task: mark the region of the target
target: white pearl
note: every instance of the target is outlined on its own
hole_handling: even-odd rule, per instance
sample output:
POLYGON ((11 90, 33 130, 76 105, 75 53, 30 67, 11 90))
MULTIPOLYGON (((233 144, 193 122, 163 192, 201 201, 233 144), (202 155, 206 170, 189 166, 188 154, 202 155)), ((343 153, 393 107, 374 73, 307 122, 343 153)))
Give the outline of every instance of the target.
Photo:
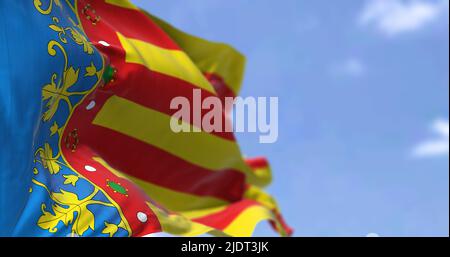
POLYGON ((143 223, 144 223, 146 222, 148 218, 146 214, 142 212, 138 212, 137 215, 138 220, 143 223))
POLYGON ((86 168, 84 169, 90 172, 95 172, 96 170, 97 169, 91 166, 87 165, 83 168, 86 168))
POLYGON ((86 110, 90 110, 94 108, 96 104, 96 102, 92 100, 86 107, 86 110))
POLYGON ((109 47, 110 45, 110 44, 104 41, 99 41, 99 44, 104 45, 102 46, 109 47))

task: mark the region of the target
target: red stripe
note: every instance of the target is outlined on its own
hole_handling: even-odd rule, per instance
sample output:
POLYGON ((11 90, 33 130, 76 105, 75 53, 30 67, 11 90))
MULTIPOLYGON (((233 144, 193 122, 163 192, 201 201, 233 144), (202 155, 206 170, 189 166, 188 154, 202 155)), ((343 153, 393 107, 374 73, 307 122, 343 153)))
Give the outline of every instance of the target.
MULTIPOLYGON (((286 233, 289 236, 293 236, 291 235, 295 232, 294 231, 290 226, 288 226, 284 219, 280 213, 276 211, 275 213, 276 217, 276 218, 282 227, 282 228, 286 233)), ((276 227, 274 223, 272 222, 271 221, 272 226, 276 229, 276 227)))

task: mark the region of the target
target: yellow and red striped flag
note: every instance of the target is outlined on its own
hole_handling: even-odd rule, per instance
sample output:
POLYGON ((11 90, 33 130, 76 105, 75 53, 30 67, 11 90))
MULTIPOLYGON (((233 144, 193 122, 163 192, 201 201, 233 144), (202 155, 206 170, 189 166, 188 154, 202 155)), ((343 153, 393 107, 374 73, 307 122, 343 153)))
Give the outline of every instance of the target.
MULTIPOLYGON (((174 110, 170 109, 170 101, 176 97, 182 96, 192 101, 194 88, 201 90, 202 100, 211 96, 225 97, 239 95, 245 62, 245 58, 230 46, 201 39, 182 32, 159 19, 144 12, 126 0, 76 0, 74 8, 81 22, 81 28, 98 51, 102 53, 104 60, 103 83, 88 93, 70 114, 70 118, 62 131, 61 152, 69 166, 98 187, 118 209, 123 221, 118 225, 135 237, 162 231, 176 235, 191 236, 209 233, 217 235, 250 236, 258 222, 268 219, 280 234, 289 235, 293 231, 284 223, 275 200, 261 189, 271 182, 271 172, 267 161, 262 158, 246 160, 243 156, 232 132, 174 133, 169 126, 174 110)), ((202 127, 194 121, 182 120, 192 127, 202 127)))

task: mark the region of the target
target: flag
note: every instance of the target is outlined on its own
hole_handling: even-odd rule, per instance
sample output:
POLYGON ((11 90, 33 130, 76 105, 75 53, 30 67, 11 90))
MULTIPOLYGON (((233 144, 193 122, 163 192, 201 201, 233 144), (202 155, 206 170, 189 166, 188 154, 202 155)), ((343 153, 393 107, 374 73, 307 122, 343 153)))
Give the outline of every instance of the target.
MULTIPOLYGON (((193 236, 208 233, 221 236, 250 236, 258 222, 268 219, 281 235, 289 235, 292 231, 284 222, 274 199, 262 190, 271 182, 270 166, 264 158, 244 159, 233 134, 229 132, 174 133, 170 128, 170 120, 175 111, 170 108, 170 100, 181 96, 193 101, 193 90, 201 90, 202 100, 210 96, 225 97, 238 95, 242 81, 245 58, 229 45, 211 42, 186 34, 124 0, 35 0, 0 4, 1 53, 0 80, 3 92, 0 104, 7 111, 2 114, 2 145, 1 170, 0 198, 2 235, 26 236, 140 236, 161 232, 184 236, 193 236)), ((202 127, 196 121, 182 120, 190 127, 202 127)), ((223 119, 228 119, 224 110, 223 119)))

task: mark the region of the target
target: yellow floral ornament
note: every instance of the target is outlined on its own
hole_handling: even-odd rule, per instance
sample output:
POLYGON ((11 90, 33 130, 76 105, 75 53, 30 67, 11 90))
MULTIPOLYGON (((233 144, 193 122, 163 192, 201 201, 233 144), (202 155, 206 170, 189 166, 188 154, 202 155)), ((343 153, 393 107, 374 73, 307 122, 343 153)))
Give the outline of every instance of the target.
POLYGON ((71 30, 72 37, 74 40, 78 45, 82 45, 83 47, 84 52, 89 53, 87 54, 92 54, 94 53, 94 49, 91 43, 87 40, 85 36, 84 36, 76 30, 74 29, 71 30))
POLYGON ((125 224, 124 226, 123 220, 119 225, 113 224, 106 222, 104 223, 105 227, 102 231, 103 234, 109 234, 109 237, 113 237, 117 232, 119 228, 121 228, 126 229, 125 224))
POLYGON ((59 127, 56 121, 55 121, 51 127, 50 128, 50 132, 51 132, 50 136, 52 136, 58 133, 59 134, 61 134, 62 130, 62 128, 59 128, 59 127))
POLYGON ((59 193, 51 192, 47 186, 33 179, 33 183, 46 189, 51 198, 55 203, 52 207, 52 212, 48 211, 45 204, 41 204, 42 215, 38 220, 37 225, 43 229, 45 229, 52 233, 56 233, 58 230, 58 226, 61 222, 66 226, 70 225, 73 233, 81 236, 89 229, 94 230, 95 224, 95 217, 91 211, 87 207, 90 205, 100 204, 101 205, 112 207, 112 204, 92 199, 100 191, 96 188, 90 195, 83 199, 79 199, 77 195, 75 194, 61 189, 59 193))
POLYGON ((46 210, 46 205, 42 203, 41 208, 43 215, 39 218, 38 223, 38 225, 42 228, 48 230, 52 233, 56 233, 58 231, 57 226, 57 224, 61 221, 66 225, 67 225, 73 221, 73 212, 68 213, 63 210, 63 208, 57 205, 53 205, 52 208, 55 215, 47 211, 46 210))
POLYGON ((86 70, 85 75, 83 76, 88 77, 97 76, 97 77, 99 80, 102 72, 103 71, 98 71, 96 67, 92 61, 89 67, 88 65, 85 70, 86 70))
POLYGON ((60 2, 60 0, 51 0, 47 9, 42 9, 42 2, 39 0, 35 0, 33 1, 36 9, 42 14, 47 15, 52 12, 53 2, 58 6, 61 8, 62 8, 62 6, 60 2))
POLYGON ((48 135, 36 151, 35 156, 32 182, 36 187, 30 188, 30 193, 36 194, 37 188, 44 188, 48 195, 41 203, 41 211, 34 221, 37 226, 51 233, 58 233, 58 236, 67 235, 79 236, 96 234, 103 229, 103 233, 114 236, 120 228, 126 230, 128 235, 132 234, 130 227, 118 206, 107 197, 98 197, 106 194, 101 188, 86 179, 66 163, 61 152, 61 138, 68 121, 67 113, 71 113, 85 96, 89 94, 100 81, 104 68, 103 60, 95 54, 95 48, 82 32, 83 30, 79 20, 76 22, 67 15, 65 8, 69 8, 73 11, 76 18, 76 7, 68 1, 54 0, 33 0, 34 6, 38 12, 52 19, 47 28, 57 35, 47 43, 48 55, 55 58, 51 67, 55 68, 53 72, 49 74, 48 82, 42 86, 43 113, 41 118, 43 123, 48 122, 46 129, 48 135), (116 224, 105 223, 105 227, 101 226, 104 220, 97 222, 93 206, 117 210, 120 215, 120 223, 116 224), (80 70, 87 76, 98 77, 97 82, 92 79, 83 79, 80 70), (102 66, 96 67, 93 60, 102 60, 102 66), (86 62, 77 62, 80 56, 84 57, 86 62), (73 54, 77 58, 73 60, 69 57, 73 54), (72 25, 66 26, 68 20, 72 25), (91 192, 86 196, 85 191, 91 192), (92 185, 86 187, 86 183, 92 185), (91 84, 90 89, 87 84, 91 84))
POLYGON ((78 79, 79 70, 75 70, 73 67, 71 67, 63 72, 63 78, 57 86, 55 80, 57 76, 55 73, 52 77, 50 84, 45 85, 42 90, 42 96, 44 101, 48 100, 46 105, 47 109, 43 115, 43 120, 48 121, 52 119, 58 109, 61 100, 67 102, 71 109, 71 104, 69 98, 73 93, 69 93, 68 89, 75 84, 78 79))
POLYGON ((51 174, 56 174, 60 171, 61 167, 58 162, 59 154, 55 156, 53 156, 53 151, 51 147, 48 143, 44 143, 44 148, 40 148, 36 151, 35 155, 39 154, 40 160, 41 161, 44 168, 48 170, 51 174))
POLYGON ((66 226, 73 223, 72 231, 79 235, 83 235, 89 228, 94 229, 94 215, 86 208, 89 203, 89 197, 80 201, 76 194, 61 190, 61 193, 52 193, 51 198, 57 203, 52 206, 53 214, 45 210, 46 206, 44 203, 41 207, 43 214, 38 220, 38 224, 41 228, 49 230, 49 232, 53 233, 57 232, 58 223, 61 222, 66 226), (75 219, 75 213, 77 214, 75 219))
POLYGON ((65 179, 64 184, 73 184, 71 185, 76 186, 77 181, 78 183, 79 177, 75 175, 63 175, 63 176, 65 179))

